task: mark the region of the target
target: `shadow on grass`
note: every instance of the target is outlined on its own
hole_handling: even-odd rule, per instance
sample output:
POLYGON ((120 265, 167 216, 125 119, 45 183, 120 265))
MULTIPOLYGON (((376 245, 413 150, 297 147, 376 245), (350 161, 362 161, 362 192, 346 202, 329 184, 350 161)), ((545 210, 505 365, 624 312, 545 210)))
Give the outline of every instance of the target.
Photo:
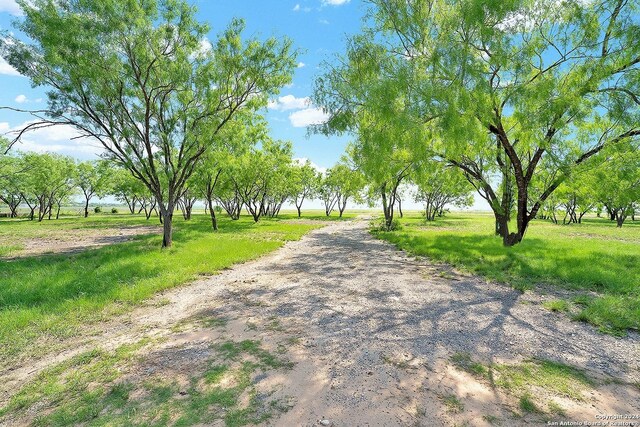
POLYGON ((454 265, 521 290, 530 289, 540 285, 545 285, 583 292, 596 292, 598 296, 589 295, 583 296, 575 295, 573 301, 577 304, 575 318, 598 326, 602 331, 615 334, 624 334, 627 329, 640 330, 640 289, 637 284, 637 279, 640 275, 640 255, 632 242, 602 241, 541 237, 528 237, 518 246, 505 248, 499 239, 492 235, 461 233, 423 233, 410 231, 391 233, 377 233, 378 236, 413 254, 425 256, 454 265))
POLYGON ((595 248, 580 248, 580 250, 570 250, 576 243, 566 242, 552 242, 539 238, 528 237, 519 245, 509 248, 504 247, 499 239, 486 235, 471 235, 445 234, 418 236, 401 232, 399 233, 379 233, 379 236, 414 254, 426 256, 469 269, 495 280, 526 287, 542 283, 561 286, 573 289, 620 294, 633 294, 639 292, 634 277, 628 274, 630 269, 636 269, 640 262, 640 254, 628 253, 624 254, 595 248))

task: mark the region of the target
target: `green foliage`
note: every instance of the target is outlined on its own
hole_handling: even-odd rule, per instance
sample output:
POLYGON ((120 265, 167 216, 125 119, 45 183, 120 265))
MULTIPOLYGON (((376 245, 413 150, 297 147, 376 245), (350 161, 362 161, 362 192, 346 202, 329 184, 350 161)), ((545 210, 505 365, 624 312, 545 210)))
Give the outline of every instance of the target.
POLYGON ((365 184, 365 178, 361 172, 352 168, 344 162, 340 162, 328 170, 320 183, 319 194, 324 203, 326 217, 330 216, 334 209, 337 207, 341 218, 344 213, 349 199, 361 200, 360 196, 365 184))
POLYGON ((402 230, 395 233, 376 232, 376 235, 414 254, 430 257, 519 288, 529 288, 542 284, 580 291, 589 291, 598 294, 598 298, 583 298, 579 301, 583 304, 577 319, 587 321, 607 332, 622 333, 627 329, 640 329, 640 292, 635 279, 640 275, 640 258, 636 249, 640 238, 639 230, 636 224, 628 224, 626 232, 618 231, 614 225, 605 219, 586 219, 572 229, 537 220, 528 233, 529 238, 516 248, 505 249, 493 236, 493 219, 488 215, 460 214, 451 216, 432 224, 425 224, 419 216, 404 217, 402 230))
POLYGON ((596 198, 604 204, 615 217, 618 227, 622 227, 627 217, 635 212, 640 212, 640 150, 635 150, 630 153, 625 150, 607 150, 607 160, 601 163, 592 174, 596 184, 596 198))
POLYGON ((430 161, 432 162, 424 162, 415 174, 414 181, 418 188, 415 197, 415 202, 421 202, 425 204, 425 219, 428 221, 434 221, 437 216, 442 217, 446 206, 467 207, 473 205, 473 199, 472 194, 473 188, 460 170, 447 166, 441 162, 430 161))
POLYGON ((283 204, 293 196, 295 183, 292 179, 293 163, 292 157, 293 151, 291 142, 281 141, 275 141, 265 136, 260 149, 255 147, 247 151, 233 160, 224 172, 229 183, 226 191, 231 192, 245 206, 256 222, 263 216, 276 217, 279 213, 283 204))
POLYGON ((96 213, 97 214, 102 212, 102 208, 100 206, 96 206, 94 209, 94 213, 96 213))

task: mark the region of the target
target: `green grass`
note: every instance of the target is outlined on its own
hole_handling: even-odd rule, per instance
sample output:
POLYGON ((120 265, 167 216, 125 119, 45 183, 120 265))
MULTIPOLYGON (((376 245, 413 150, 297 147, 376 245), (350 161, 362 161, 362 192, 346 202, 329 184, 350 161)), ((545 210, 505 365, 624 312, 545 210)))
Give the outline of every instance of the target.
MULTIPOLYGON (((555 361, 536 359, 532 359, 519 363, 500 363, 484 364, 474 361, 468 353, 456 353, 449 358, 456 367, 469 373, 482 380, 487 382, 493 387, 499 387, 509 394, 517 398, 520 409, 526 413, 532 413, 543 412, 544 402, 537 402, 536 397, 541 389, 548 394, 569 398, 578 401, 583 401, 586 393, 595 387, 596 383, 581 370, 555 361)), ((546 406, 551 414, 561 415, 565 412, 555 401, 549 401, 546 406)))
POLYGON ((448 395, 443 398, 443 402, 449 412, 458 413, 463 411, 464 410, 464 406, 462 402, 454 395, 448 395))
MULTIPOLYGON (((264 219, 255 225, 248 217, 233 222, 222 217, 219 232, 212 232, 208 217, 200 214, 187 223, 178 218, 175 222, 174 245, 170 250, 160 250, 161 235, 137 237, 134 241, 89 250, 71 255, 45 255, 0 262, 0 355, 1 365, 10 364, 15 357, 33 355, 46 348, 49 352, 64 338, 74 335, 80 325, 105 319, 139 304, 157 292, 189 282, 201 275, 211 275, 242 261, 253 259, 282 246, 287 240, 295 240, 319 225, 264 219)), ((18 220, 0 222, 0 239, 8 235, 26 238, 80 228, 111 228, 122 226, 150 224, 142 217, 125 215, 106 215, 87 218, 68 218, 40 223, 18 220)))
POLYGON ((519 398, 519 408, 525 413, 535 413, 540 412, 540 411, 533 401, 531 396, 527 394, 524 395, 519 398))
POLYGON ((142 341, 135 344, 121 347, 112 352, 94 350, 80 355, 43 372, 13 396, 6 407, 0 409, 0 422, 17 422, 23 416, 30 423, 37 426, 83 425, 100 426, 128 425, 135 426, 174 426, 207 425, 219 419, 228 427, 236 427, 263 422, 279 412, 289 410, 287 406, 265 395, 259 397, 251 379, 258 374, 291 365, 266 352, 257 341, 226 342, 216 350, 204 368, 190 368, 185 383, 180 384, 173 378, 168 378, 160 374, 140 375, 138 365, 146 362, 146 354, 153 354, 153 342, 142 341), (253 360, 257 354, 260 360, 253 360), (232 356, 227 350, 233 349, 232 356))
POLYGON ((543 306, 547 309, 554 312, 566 312, 570 310, 570 305, 568 301, 562 300, 554 300, 552 301, 548 301, 543 303, 543 306))
POLYGON ((640 330, 640 227, 640 222, 627 222, 621 230, 608 220, 595 218, 585 219, 583 224, 556 225, 546 221, 534 221, 521 244, 506 249, 499 238, 495 236, 493 215, 488 214, 456 213, 427 224, 419 215, 407 215, 402 221, 403 229, 395 232, 372 232, 378 237, 386 240, 415 255, 425 256, 524 290, 543 285, 575 291, 582 303, 577 319, 586 321, 598 327, 604 332, 624 334, 627 329, 640 330), (594 298, 579 295, 580 292, 598 295, 594 298))

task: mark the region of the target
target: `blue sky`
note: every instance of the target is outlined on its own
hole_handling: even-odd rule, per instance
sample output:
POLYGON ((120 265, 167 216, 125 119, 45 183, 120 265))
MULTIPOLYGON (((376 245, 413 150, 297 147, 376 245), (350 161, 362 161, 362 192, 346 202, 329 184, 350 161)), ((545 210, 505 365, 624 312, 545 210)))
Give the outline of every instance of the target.
MULTIPOLYGON (((320 73, 319 66, 323 60, 329 60, 337 53, 343 52, 347 35, 358 33, 366 6, 359 0, 191 0, 198 7, 198 19, 211 25, 210 39, 214 40, 217 34, 223 30, 233 17, 245 18, 247 26, 245 35, 263 38, 287 36, 293 40, 295 47, 302 51, 292 85, 283 89, 279 98, 272 101, 266 115, 270 122, 273 138, 290 140, 294 143, 295 157, 309 159, 321 167, 331 167, 344 152, 348 137, 326 137, 315 135, 307 137, 306 124, 321 119, 321 112, 304 102, 311 95, 314 78, 320 73)), ((69 155, 82 159, 93 158, 100 148, 84 141, 72 141, 73 132, 69 129, 58 128, 37 131, 26 138, 24 143, 16 147, 22 150, 51 151, 69 155)), ((2 60, 0 66, 0 105, 26 109, 36 109, 43 106, 46 101, 46 88, 32 88, 27 78, 18 75, 2 60)), ((19 17, 19 9, 13 0, 0 0, 0 30, 12 30, 11 22, 19 17)), ((0 110, 0 134, 18 127, 30 120, 29 116, 0 110)))

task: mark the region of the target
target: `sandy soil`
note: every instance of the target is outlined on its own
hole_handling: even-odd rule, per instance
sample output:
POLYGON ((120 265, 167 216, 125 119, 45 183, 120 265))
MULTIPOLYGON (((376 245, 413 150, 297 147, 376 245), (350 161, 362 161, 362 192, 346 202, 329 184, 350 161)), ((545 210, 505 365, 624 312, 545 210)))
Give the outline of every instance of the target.
POLYGON ((62 232, 51 232, 45 237, 32 238, 10 242, 13 244, 18 244, 23 247, 21 250, 13 252, 9 258, 17 258, 47 254, 55 254, 74 253, 103 246, 129 241, 136 236, 150 234, 156 234, 162 231, 160 226, 127 226, 129 227, 107 228, 88 228, 65 230, 62 232))
MULTIPOLYGON (((593 376, 602 380, 581 402, 568 399, 557 401, 566 411, 566 420, 597 422, 596 414, 640 414, 640 389, 628 383, 640 381, 640 336, 634 332, 622 339, 599 333, 593 327, 543 309, 539 303, 554 296, 520 292, 404 254, 385 242, 373 239, 367 232, 368 222, 361 220, 331 224, 287 245, 277 252, 181 288, 164 293, 128 315, 93 330, 58 355, 1 373, 0 401, 6 400, 17 388, 43 368, 94 346, 110 348, 148 336, 164 338, 163 343, 146 361, 145 370, 173 368, 187 373, 202 357, 204 347, 224 339, 259 339, 268 350, 286 345, 285 356, 296 364, 290 371, 275 371, 254 380, 258 390, 289 403, 290 409, 268 423, 279 426, 389 426, 490 425, 489 421, 503 425, 544 425, 555 418, 538 414, 518 416, 518 399, 460 369, 450 360, 454 354, 469 353, 476 361, 514 363, 533 358, 549 359, 585 369, 593 376), (208 328, 188 319, 225 318, 227 325, 208 328), (465 408, 457 410, 446 402, 453 395, 465 408)), ((543 389, 535 397, 545 397, 543 389)))

